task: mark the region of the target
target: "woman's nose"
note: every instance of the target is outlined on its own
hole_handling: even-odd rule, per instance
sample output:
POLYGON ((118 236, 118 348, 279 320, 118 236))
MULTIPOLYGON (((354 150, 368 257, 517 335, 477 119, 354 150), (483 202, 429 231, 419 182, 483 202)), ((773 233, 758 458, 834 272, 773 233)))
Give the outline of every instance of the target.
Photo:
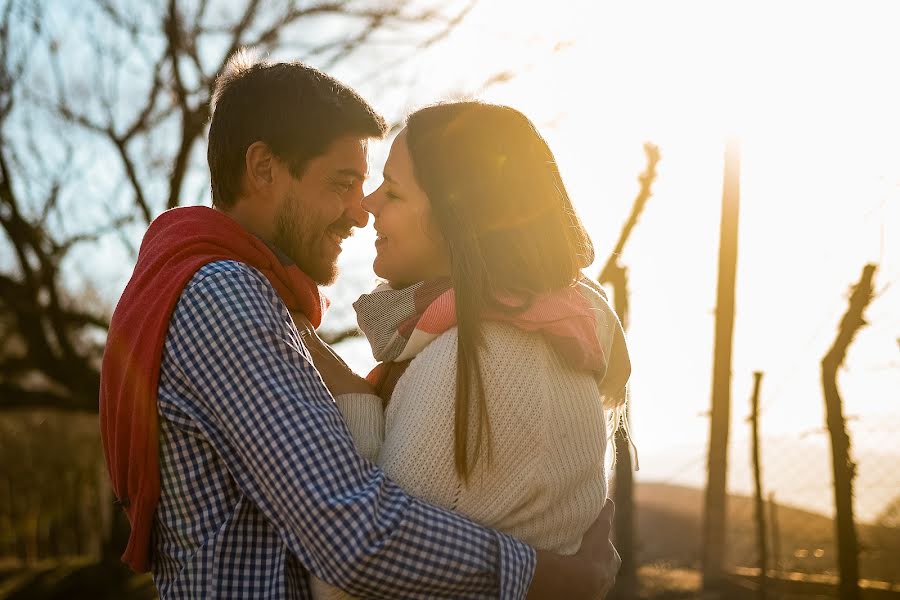
POLYGON ((377 198, 378 192, 377 190, 363 198, 361 204, 363 209, 374 216, 377 216, 377 212, 380 207, 380 204, 377 198))

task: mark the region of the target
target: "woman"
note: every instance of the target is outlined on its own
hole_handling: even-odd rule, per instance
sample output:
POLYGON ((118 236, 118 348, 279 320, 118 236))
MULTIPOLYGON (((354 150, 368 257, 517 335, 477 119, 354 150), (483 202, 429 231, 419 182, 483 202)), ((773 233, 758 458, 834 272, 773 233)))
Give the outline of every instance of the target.
MULTIPOLYGON (((617 424, 630 368, 622 330, 602 291, 580 275, 593 260, 593 247, 570 202, 549 147, 525 116, 508 107, 468 102, 433 106, 414 113, 395 141, 385 167, 383 185, 364 200, 378 233, 374 271, 387 282, 354 303, 359 323, 380 363, 366 381, 352 374, 314 335, 307 336, 323 379, 333 393, 360 450, 410 493, 517 537, 537 547, 568 555, 577 551, 585 531, 599 513, 607 495, 605 457, 609 424, 617 424)), ((342 593, 320 581, 315 587, 318 598, 342 597, 342 593)))

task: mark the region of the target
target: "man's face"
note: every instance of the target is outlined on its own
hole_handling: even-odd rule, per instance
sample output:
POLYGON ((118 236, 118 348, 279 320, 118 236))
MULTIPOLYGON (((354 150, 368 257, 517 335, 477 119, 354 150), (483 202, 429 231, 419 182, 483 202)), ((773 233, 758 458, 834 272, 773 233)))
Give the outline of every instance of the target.
MULTIPOLYGON (((275 218, 275 233, 272 242, 317 283, 325 285, 332 283, 337 275, 337 259, 341 251, 341 242, 351 235, 353 227, 365 227, 369 214, 360 206, 363 197, 362 184, 367 172, 367 141, 351 135, 336 139, 325 153, 311 160, 300 178, 287 177, 282 180, 287 182, 283 190, 278 190, 281 197, 275 218)), ((278 167, 287 171, 286 164, 278 167)))

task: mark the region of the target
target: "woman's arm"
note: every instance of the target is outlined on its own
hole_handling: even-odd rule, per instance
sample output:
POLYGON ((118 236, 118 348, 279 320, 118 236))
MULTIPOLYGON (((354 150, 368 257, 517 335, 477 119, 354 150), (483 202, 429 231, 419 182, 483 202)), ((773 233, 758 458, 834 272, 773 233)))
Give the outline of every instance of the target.
POLYGON ((372 387, 366 380, 356 375, 331 347, 320 338, 304 315, 297 313, 292 313, 298 332, 312 355, 315 366, 333 397, 351 433, 357 450, 362 457, 374 462, 382 445, 384 437, 384 423, 383 404, 381 398, 374 394, 372 387))
POLYGON ((375 463, 384 441, 384 413, 382 399, 374 394, 360 393, 347 393, 335 397, 335 402, 343 417, 351 434, 358 453, 364 458, 375 463))

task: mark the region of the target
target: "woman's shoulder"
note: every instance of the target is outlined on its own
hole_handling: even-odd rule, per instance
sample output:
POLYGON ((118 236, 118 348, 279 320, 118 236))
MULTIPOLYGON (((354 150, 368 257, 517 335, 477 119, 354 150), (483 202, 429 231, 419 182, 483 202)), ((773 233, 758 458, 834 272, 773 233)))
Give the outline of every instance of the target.
MULTIPOLYGON (((526 331, 509 323, 493 321, 481 322, 482 342, 479 347, 479 363, 482 373, 486 378, 485 384, 489 387, 498 382, 502 383, 512 377, 521 380, 530 380, 539 383, 548 377, 581 378, 594 379, 589 372, 571 368, 541 332, 526 331)), ((428 371, 434 377, 441 372, 455 375, 457 358, 458 328, 454 326, 437 337, 413 359, 409 370, 416 372, 428 371)))
MULTIPOLYGON (((510 359, 514 357, 517 351, 523 351, 533 355, 536 350, 540 354, 551 352, 552 348, 541 333, 533 331, 526 331, 509 323, 498 321, 483 321, 480 326, 482 342, 480 350, 490 355, 496 354, 498 359, 510 359)), ((455 355, 459 337, 459 328, 454 326, 433 339, 419 354, 417 358, 426 356, 435 357, 450 352, 455 355)))
POLYGON ((534 355, 537 351, 539 356, 548 352, 552 349, 541 332, 527 331, 510 323, 495 321, 487 321, 482 323, 482 331, 485 348, 490 352, 503 352, 508 358, 510 352, 514 354, 518 352, 534 355))

